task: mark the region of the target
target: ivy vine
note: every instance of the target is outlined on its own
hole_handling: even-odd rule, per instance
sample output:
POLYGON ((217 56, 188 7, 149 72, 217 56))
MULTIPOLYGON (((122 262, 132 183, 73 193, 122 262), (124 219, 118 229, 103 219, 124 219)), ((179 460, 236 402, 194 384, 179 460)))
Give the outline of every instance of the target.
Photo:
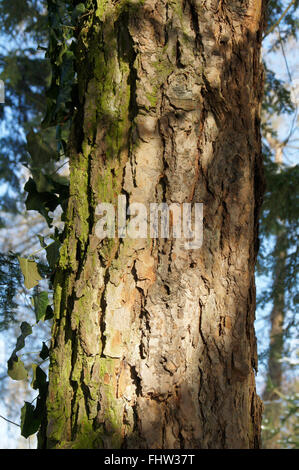
MULTIPOLYGON (((39 130, 33 129, 27 134, 27 149, 30 156, 28 165, 31 175, 24 188, 28 194, 25 203, 26 209, 38 211, 45 219, 50 229, 54 220, 50 215, 59 205, 62 209, 62 220, 64 220, 69 194, 69 179, 54 172, 50 173, 49 168, 53 168, 53 163, 67 156, 67 140, 75 107, 76 87, 77 87, 74 54, 76 44, 75 33, 82 16, 86 15, 86 7, 84 3, 72 4, 77 2, 57 0, 48 0, 49 45, 45 56, 51 63, 52 74, 51 83, 46 95, 47 105, 46 114, 39 130), (51 148, 47 142, 47 130, 56 126, 56 149, 51 148)), ((24 278, 24 284, 27 289, 34 289, 32 300, 36 321, 34 325, 24 322, 20 325, 21 334, 17 339, 15 347, 8 361, 8 375, 14 380, 28 380, 30 374, 22 361, 20 351, 25 347, 26 339, 33 333, 33 327, 42 321, 50 320, 53 316, 53 309, 50 304, 49 292, 40 290, 39 283, 44 279, 35 253, 28 257, 18 257, 19 264, 24 278)), ((25 402, 21 412, 21 435, 27 438, 39 430, 44 418, 48 385, 47 376, 39 364, 32 363, 31 368, 32 381, 30 386, 39 393, 34 403, 25 402)), ((51 243, 46 243, 45 237, 39 235, 41 250, 45 251, 48 267, 47 275, 51 282, 59 259, 59 252, 64 235, 55 228, 54 234, 50 235, 51 243)), ((38 356, 43 361, 47 360, 49 356, 49 348, 44 341, 38 356)))

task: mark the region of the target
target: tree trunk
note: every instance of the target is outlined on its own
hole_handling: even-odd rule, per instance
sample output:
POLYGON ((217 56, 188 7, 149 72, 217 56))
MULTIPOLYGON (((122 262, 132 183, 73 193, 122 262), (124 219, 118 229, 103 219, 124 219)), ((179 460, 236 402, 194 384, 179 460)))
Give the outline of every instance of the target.
MULTIPOLYGON (((264 415, 265 425, 263 433, 263 448, 280 448, 279 440, 280 436, 279 432, 280 428, 280 417, 282 409, 282 402, 280 394, 282 386, 283 372, 281 359, 283 354, 284 344, 285 293, 284 290, 285 283, 286 255, 286 249, 287 245, 285 224, 283 220, 280 221, 281 226, 280 231, 276 236, 276 240, 274 262, 274 275, 272 291, 273 295, 273 306, 270 318, 270 338, 266 386, 263 394, 264 406, 264 415)), ((283 165, 283 145, 276 139, 271 136, 266 137, 275 153, 275 162, 279 165, 283 165)))
POLYGON ((265 411, 264 415, 265 423, 265 429, 263 433, 263 448, 280 448, 279 440, 280 418, 282 408, 281 403, 281 398, 280 394, 282 386, 282 365, 281 360, 283 355, 284 339, 284 321, 285 311, 284 280, 283 280, 285 269, 285 249, 281 247, 285 245, 285 232, 283 228, 281 233, 277 238, 276 246, 277 250, 277 256, 275 260, 274 284, 273 288, 274 296, 273 302, 274 302, 270 320, 271 324, 270 331, 270 339, 267 376, 266 387, 263 396, 265 411))
POLYGON ((262 96, 262 68, 260 57, 263 14, 262 0, 234 1, 165 0, 119 1, 106 0, 82 18, 78 35, 76 62, 79 86, 77 111, 69 144, 71 180, 65 239, 55 283, 55 316, 53 325, 47 413, 48 424, 46 446, 52 448, 259 448, 260 435, 261 403, 256 393, 254 373, 257 363, 254 327, 255 305, 254 267, 257 251, 257 227, 263 187, 260 134, 260 107, 262 96), (203 247, 187 250, 181 238, 119 238, 99 240, 95 234, 97 206, 101 201, 116 204, 120 193, 128 203, 142 202, 147 208, 152 202, 204 204, 203 247))
MULTIPOLYGON (((264 394, 264 400, 270 400, 278 397, 275 392, 275 389, 281 390, 282 380, 282 365, 281 360, 283 352, 283 334, 284 312, 284 302, 283 279, 285 268, 285 250, 279 252, 276 259, 274 287, 276 291, 273 308, 271 312, 271 319, 270 342, 268 364, 268 368, 267 385, 264 394)), ((282 246, 278 243, 283 243, 283 239, 286 237, 284 233, 278 237, 277 245, 279 249, 282 246)))

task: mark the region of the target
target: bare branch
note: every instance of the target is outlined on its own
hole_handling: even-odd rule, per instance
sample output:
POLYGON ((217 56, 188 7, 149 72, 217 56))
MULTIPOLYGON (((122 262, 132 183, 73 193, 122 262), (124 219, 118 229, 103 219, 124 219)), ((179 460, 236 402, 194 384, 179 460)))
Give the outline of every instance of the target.
POLYGON ((292 0, 291 2, 281 16, 277 21, 277 22, 273 24, 265 34, 263 38, 263 39, 273 32, 276 27, 279 26, 279 25, 288 12, 291 7, 295 4, 295 0, 292 0))

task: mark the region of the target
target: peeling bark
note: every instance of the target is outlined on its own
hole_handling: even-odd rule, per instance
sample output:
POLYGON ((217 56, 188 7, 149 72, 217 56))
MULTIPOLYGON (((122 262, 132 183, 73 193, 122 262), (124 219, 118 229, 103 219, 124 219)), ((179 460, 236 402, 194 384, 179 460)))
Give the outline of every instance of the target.
POLYGON ((263 12, 262 1, 172 0, 119 1, 98 2, 94 13, 86 18, 78 36, 77 67, 79 85, 78 108, 69 145, 71 182, 65 241, 55 284, 55 314, 51 352, 47 440, 47 448, 251 448, 260 446, 261 403, 255 391, 254 371, 257 367, 256 345, 254 329, 255 301, 254 268, 258 245, 257 238, 258 215, 263 189, 260 135, 260 108, 262 93, 262 67, 260 58, 263 12), (204 203, 204 241, 201 249, 186 250, 180 239, 138 239, 118 238, 100 241, 95 235, 95 208, 99 202, 115 202, 121 193, 128 202, 165 202, 169 203, 200 202, 204 203))

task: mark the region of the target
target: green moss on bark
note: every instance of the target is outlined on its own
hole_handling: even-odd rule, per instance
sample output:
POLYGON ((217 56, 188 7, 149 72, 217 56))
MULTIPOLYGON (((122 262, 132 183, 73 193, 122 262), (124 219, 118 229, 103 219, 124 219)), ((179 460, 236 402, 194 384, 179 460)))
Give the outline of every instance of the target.
MULTIPOLYGON (((118 240, 105 240, 95 248, 90 245, 95 223, 94 211, 99 202, 116 203, 122 188, 123 169, 127 161, 130 145, 130 130, 134 117, 134 82, 136 78, 134 68, 135 55, 128 27, 128 10, 130 2, 121 2, 115 5, 108 1, 100 1, 95 15, 87 15, 78 37, 76 55, 76 65, 78 77, 78 110, 73 122, 72 136, 69 144, 70 152, 70 197, 66 218, 66 237, 62 247, 59 266, 55 281, 55 314, 53 326, 53 346, 51 350, 50 383, 48 406, 48 448, 79 448, 120 447, 122 440, 121 432, 124 403, 122 399, 116 397, 116 384, 118 360, 102 357, 102 333, 100 323, 96 324, 99 315, 105 315, 104 306, 100 304, 101 286, 104 282, 104 266, 109 266, 118 248, 118 240), (93 295, 98 288, 98 299, 93 295), (99 400, 104 405, 98 410, 99 400)), ((137 7, 140 2, 133 2, 137 7)))

